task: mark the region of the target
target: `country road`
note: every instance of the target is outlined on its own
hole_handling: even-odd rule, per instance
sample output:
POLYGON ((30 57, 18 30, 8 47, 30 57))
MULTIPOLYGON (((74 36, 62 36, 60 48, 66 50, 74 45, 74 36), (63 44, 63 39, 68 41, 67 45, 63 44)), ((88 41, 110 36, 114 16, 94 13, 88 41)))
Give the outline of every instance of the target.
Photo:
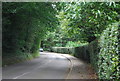
POLYGON ((90 75, 87 69, 88 68, 88 64, 87 64, 80 60, 72 56, 67 54, 63 54, 48 52, 40 52, 40 56, 39 57, 34 59, 30 61, 25 61, 27 62, 20 63, 5 67, 1 70, 3 71, 2 74, 2 78, 5 79, 90 79, 90 75))

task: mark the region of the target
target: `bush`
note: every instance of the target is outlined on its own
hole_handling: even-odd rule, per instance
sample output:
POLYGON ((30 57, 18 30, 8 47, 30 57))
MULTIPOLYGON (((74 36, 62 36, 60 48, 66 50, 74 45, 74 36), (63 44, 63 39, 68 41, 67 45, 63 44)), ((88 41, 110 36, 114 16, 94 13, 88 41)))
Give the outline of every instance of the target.
POLYGON ((34 58, 39 56, 40 55, 38 51, 34 53, 25 53, 18 51, 20 52, 14 53, 16 54, 10 53, 6 53, 7 56, 3 56, 4 59, 2 59, 2 65, 3 67, 9 65, 18 63, 23 61, 30 60, 34 58))
POLYGON ((77 47, 73 48, 75 49, 74 56, 75 56, 84 60, 87 62, 90 62, 89 56, 90 58, 88 51, 88 45, 83 45, 85 46, 77 47))
POLYGON ((52 50, 54 52, 61 53, 70 54, 74 54, 74 48, 72 47, 52 47, 51 51, 52 50))
POLYGON ((98 72, 98 66, 99 68, 98 63, 98 55, 100 48, 98 44, 99 43, 98 40, 97 38, 96 40, 91 42, 88 46, 88 53, 90 57, 89 56, 90 62, 94 68, 95 71, 98 72))
POLYGON ((120 68, 119 54, 118 50, 119 52, 118 47, 118 23, 116 23, 110 26, 105 30, 104 31, 101 36, 100 38, 100 42, 99 44, 100 48, 101 48, 98 56, 99 60, 98 62, 99 70, 98 72, 100 80, 101 79, 120 79, 120 71, 119 67, 120 68))

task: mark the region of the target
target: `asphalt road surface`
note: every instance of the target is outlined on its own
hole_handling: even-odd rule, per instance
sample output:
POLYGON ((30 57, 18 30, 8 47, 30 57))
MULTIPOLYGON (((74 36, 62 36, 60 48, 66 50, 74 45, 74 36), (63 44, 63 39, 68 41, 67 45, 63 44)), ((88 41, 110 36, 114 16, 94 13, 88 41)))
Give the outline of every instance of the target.
POLYGON ((2 74, 2 78, 5 79, 88 79, 90 78, 89 73, 87 70, 88 65, 82 61, 72 56, 67 54, 63 54, 48 52, 40 52, 40 56, 39 57, 34 59, 30 61, 25 61, 27 62, 20 63, 5 67, 1 70, 3 71, 2 74))

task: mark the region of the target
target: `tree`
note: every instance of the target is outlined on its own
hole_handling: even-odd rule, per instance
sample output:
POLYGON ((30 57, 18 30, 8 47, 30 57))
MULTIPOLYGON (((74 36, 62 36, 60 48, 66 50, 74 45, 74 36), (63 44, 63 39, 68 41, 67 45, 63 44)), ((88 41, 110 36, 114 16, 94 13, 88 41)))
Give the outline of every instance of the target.
POLYGON ((78 36, 78 37, 83 39, 80 40, 84 40, 90 42, 96 39, 96 38, 100 36, 101 32, 106 28, 106 25, 110 24, 118 20, 117 16, 119 15, 120 6, 119 3, 111 2, 95 2, 97 3, 91 2, 69 2, 65 3, 59 3, 59 7, 58 5, 57 9, 59 13, 57 17, 58 17, 60 22, 62 25, 63 26, 64 24, 64 27, 69 36, 78 36), (66 20, 68 23, 63 22, 66 20))
MULTIPOLYGON (((32 53, 37 51, 39 49, 40 45, 40 41, 43 40, 44 36, 48 30, 49 31, 50 31, 55 28, 57 22, 57 18, 55 16, 56 11, 55 10, 52 5, 52 3, 47 3, 43 2, 39 3, 31 2, 33 3, 28 3, 22 2, 24 3, 19 2, 17 3, 11 2, 13 3, 9 3, 5 2, 7 3, 3 3, 3 22, 2 20, 3 26, 3 54, 4 52, 11 53, 15 53, 19 51, 22 52, 32 53)), ((4 57, 4 54, 3 55, 4 57)))

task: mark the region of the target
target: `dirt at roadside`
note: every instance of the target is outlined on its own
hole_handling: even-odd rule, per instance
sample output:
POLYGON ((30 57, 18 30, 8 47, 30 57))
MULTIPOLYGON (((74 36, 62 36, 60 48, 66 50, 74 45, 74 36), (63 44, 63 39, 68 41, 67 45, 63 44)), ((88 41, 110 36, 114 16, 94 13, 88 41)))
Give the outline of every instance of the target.
POLYGON ((89 64, 88 65, 87 69, 89 74, 90 79, 98 79, 98 77, 92 66, 89 64))
POLYGON ((87 80, 91 79, 95 81, 99 81, 96 79, 98 79, 97 75, 94 70, 92 66, 88 63, 86 63, 86 62, 75 57, 70 55, 62 55, 65 56, 71 60, 71 66, 70 64, 71 69, 71 73, 70 71, 68 78, 67 76, 67 79, 78 79, 87 80))

